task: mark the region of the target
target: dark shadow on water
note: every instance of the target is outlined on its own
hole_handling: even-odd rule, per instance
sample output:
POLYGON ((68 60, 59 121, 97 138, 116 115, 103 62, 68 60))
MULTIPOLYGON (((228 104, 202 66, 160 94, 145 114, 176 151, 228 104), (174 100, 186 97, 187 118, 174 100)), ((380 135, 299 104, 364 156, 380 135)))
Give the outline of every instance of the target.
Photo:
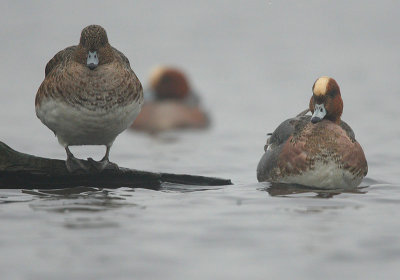
MULTIPOLYGON (((73 188, 46 190, 21 190, 21 192, 11 193, 14 195, 6 194, 0 197, 0 203, 25 202, 29 202, 29 206, 34 210, 62 213, 79 212, 96 212, 110 210, 123 207, 133 207, 146 208, 131 202, 128 202, 127 198, 134 196, 135 190, 131 188, 107 189, 88 187, 75 187, 73 188)), ((177 192, 186 193, 221 189, 221 186, 203 186, 187 185, 168 183, 163 183, 160 191, 165 192, 177 192)))
POLYGON ((96 212, 110 210, 123 207, 134 207, 139 205, 127 202, 125 197, 130 196, 123 190, 116 192, 113 190, 109 190, 97 188, 78 187, 76 188, 45 190, 22 190, 22 193, 28 194, 37 198, 30 203, 30 207, 34 210, 62 213, 79 212, 96 212))
POLYGON ((260 188, 261 191, 266 191, 270 196, 277 197, 287 197, 291 198, 302 197, 308 197, 317 198, 328 199, 343 193, 364 194, 368 193, 366 189, 368 186, 361 185, 360 187, 352 189, 320 189, 299 185, 294 184, 272 183, 268 183, 268 187, 260 188))
POLYGON ((186 185, 180 184, 166 183, 162 183, 161 190, 159 191, 166 192, 180 192, 184 193, 189 192, 197 192, 202 191, 217 190, 223 188, 222 186, 206 186, 186 185))
POLYGON ((73 188, 58 189, 44 190, 39 190, 41 189, 35 190, 21 190, 22 194, 23 193, 34 195, 40 197, 51 197, 56 196, 68 198, 73 198, 81 196, 97 194, 95 193, 101 193, 103 190, 99 188, 87 187, 75 187, 73 188))

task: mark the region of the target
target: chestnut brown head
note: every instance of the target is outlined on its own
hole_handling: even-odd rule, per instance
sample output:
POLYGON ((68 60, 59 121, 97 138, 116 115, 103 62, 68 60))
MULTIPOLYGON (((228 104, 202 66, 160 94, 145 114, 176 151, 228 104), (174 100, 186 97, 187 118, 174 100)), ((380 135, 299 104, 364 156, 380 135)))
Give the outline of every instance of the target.
POLYGON ((342 114, 343 108, 343 102, 341 96, 340 89, 336 81, 332 78, 324 76, 317 79, 314 84, 312 89, 313 95, 310 100, 309 108, 313 115, 312 114, 311 123, 316 123, 324 119, 330 120, 336 123, 340 123, 340 118, 342 114))
POLYGON ((150 85, 155 94, 157 99, 182 99, 188 96, 190 91, 190 88, 188 80, 183 72, 176 68, 160 66, 153 70, 150 76, 150 85))

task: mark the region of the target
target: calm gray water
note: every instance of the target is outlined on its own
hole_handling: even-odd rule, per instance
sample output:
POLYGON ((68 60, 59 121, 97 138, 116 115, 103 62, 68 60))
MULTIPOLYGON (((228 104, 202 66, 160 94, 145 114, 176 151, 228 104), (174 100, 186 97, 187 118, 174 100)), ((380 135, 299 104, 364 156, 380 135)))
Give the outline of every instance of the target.
MULTIPOLYGON (((51 132, 34 115, 34 97, 44 75, 45 64, 59 50, 78 42, 81 29, 94 22, 105 27, 111 43, 126 54, 144 86, 150 69, 157 64, 172 64, 187 70, 213 120, 213 127, 207 132, 170 133, 154 137, 128 131, 118 137, 111 151, 111 159, 122 166, 153 171, 198 174, 231 178, 236 185, 191 192, 181 186, 167 186, 164 191, 125 188, 114 190, 82 189, 48 192, 16 190, 0 190, 0 279, 326 279, 400 279, 400 223, 397 213, 400 209, 400 130, 399 121, 400 87, 399 17, 400 1, 390 1, 157 1, 67 1, 63 4, 56 1, 1 1, 0 6, 0 140, 21 151, 46 157, 65 159, 65 152, 51 132), (369 172, 359 191, 347 193, 275 188, 266 183, 257 183, 255 173, 257 163, 262 154, 266 135, 285 119, 291 117, 307 107, 313 82, 321 75, 333 76, 341 87, 344 104, 343 119, 351 125, 367 156, 369 172)), ((76 156, 102 158, 103 148, 75 148, 76 156)))

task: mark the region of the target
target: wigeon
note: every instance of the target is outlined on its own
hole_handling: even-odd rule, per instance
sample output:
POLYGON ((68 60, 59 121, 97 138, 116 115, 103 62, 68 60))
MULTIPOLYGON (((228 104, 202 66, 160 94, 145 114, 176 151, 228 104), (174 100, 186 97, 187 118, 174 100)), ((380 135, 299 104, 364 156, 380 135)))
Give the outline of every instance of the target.
POLYGON ((366 175, 368 170, 367 162, 362 148, 355 138, 354 132, 348 124, 341 120, 343 105, 339 86, 333 78, 323 76, 315 81, 312 89, 313 93, 309 103, 309 109, 296 116, 281 123, 268 139, 265 148, 265 152, 260 161, 257 168, 257 175, 258 181, 266 181, 280 183, 296 184, 313 187, 327 189, 339 188, 344 189, 357 187, 366 175), (305 114, 311 110, 312 116, 305 114))
POLYGON ((208 126, 209 122, 207 115, 201 108, 198 96, 192 91, 187 78, 182 71, 173 67, 161 66, 156 68, 151 72, 149 80, 150 84, 149 90, 145 91, 145 103, 140 114, 132 125, 133 129, 154 133, 176 129, 191 128, 204 128, 208 126))
POLYGON ((65 148, 67 155, 66 166, 70 172, 91 167, 73 156, 68 146, 77 145, 106 145, 106 154, 100 162, 88 159, 97 170, 117 166, 109 161, 110 148, 118 135, 131 125, 140 111, 143 101, 143 94, 142 85, 130 66, 129 60, 119 51, 109 44, 105 29, 98 25, 90 25, 82 30, 79 44, 65 49, 57 53, 47 64, 45 70, 45 78, 37 92, 35 103, 37 117, 51 130, 55 133, 59 143, 65 148))

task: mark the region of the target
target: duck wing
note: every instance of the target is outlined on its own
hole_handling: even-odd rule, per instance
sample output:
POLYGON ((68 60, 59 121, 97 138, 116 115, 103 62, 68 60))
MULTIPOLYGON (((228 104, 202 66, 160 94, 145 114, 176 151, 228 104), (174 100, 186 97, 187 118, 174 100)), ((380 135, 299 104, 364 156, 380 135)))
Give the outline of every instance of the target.
POLYGON ((116 56, 120 58, 120 59, 125 65, 126 66, 130 68, 130 64, 129 60, 123 53, 116 49, 117 48, 112 47, 113 50, 116 56))
POLYGON ((60 51, 46 64, 45 71, 45 77, 58 65, 66 62, 70 60, 74 51, 76 50, 77 46, 72 46, 65 48, 66 49, 60 51))

